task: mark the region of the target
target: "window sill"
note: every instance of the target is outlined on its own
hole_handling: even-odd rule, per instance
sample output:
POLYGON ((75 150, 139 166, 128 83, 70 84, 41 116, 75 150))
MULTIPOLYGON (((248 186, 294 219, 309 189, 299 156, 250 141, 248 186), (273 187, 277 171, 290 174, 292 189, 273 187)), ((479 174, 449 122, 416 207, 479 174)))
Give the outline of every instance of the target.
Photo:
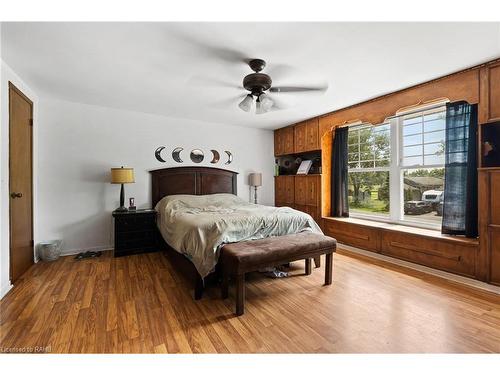
POLYGON ((398 224, 370 220, 357 218, 323 217, 323 220, 330 222, 340 222, 383 230, 400 232, 422 236, 435 239, 459 243, 463 245, 478 246, 480 240, 476 239, 468 238, 461 236, 456 236, 443 234, 438 230, 414 227, 398 224))

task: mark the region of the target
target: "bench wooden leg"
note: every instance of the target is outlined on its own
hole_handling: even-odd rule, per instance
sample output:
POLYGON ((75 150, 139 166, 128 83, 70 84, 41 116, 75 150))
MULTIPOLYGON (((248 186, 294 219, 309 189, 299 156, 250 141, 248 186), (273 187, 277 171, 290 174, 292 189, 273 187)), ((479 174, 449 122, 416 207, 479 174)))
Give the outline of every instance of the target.
POLYGON ((320 256, 318 256, 314 258, 315 268, 320 268, 321 266, 321 260, 320 256))
POLYGON ((333 253, 329 253, 327 254, 326 255, 325 275, 325 285, 329 285, 332 284, 332 279, 333 259, 333 253))
POLYGON ((228 298, 229 290, 229 276, 225 273, 223 273, 221 288, 221 295, 222 299, 224 299, 228 298))
POLYGON ((245 292, 245 276, 243 273, 242 275, 238 275, 236 279, 236 314, 239 316, 244 314, 245 292))
POLYGON ((305 273, 306 275, 310 275, 312 272, 312 265, 311 258, 306 258, 305 261, 305 273))

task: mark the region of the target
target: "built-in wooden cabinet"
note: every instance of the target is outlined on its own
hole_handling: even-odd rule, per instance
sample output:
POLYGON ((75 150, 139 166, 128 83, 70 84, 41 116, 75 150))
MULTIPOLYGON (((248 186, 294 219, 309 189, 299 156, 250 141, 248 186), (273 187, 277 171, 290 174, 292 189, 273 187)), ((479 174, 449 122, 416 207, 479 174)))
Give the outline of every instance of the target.
POLYGON ((479 246, 477 240, 451 236, 443 236, 436 231, 405 227, 404 226, 385 223, 369 222, 357 219, 333 218, 324 219, 325 233, 335 238, 342 243, 363 249, 438 269, 469 277, 476 277, 476 258, 479 246))
POLYGON ((302 122, 297 124, 293 127, 294 131, 294 152, 297 153, 304 152, 307 148, 306 144, 307 136, 307 124, 306 122, 302 122))
POLYGON ((314 119, 307 120, 297 124, 294 127, 294 153, 301 153, 318 150, 320 149, 319 134, 319 125, 318 118, 312 118, 314 119))
POLYGON ((307 178, 307 176, 295 176, 294 181, 295 179, 295 198, 294 203, 298 205, 304 205, 306 204, 307 178))
POLYGON ((474 277, 475 267, 475 259, 477 247, 477 243, 470 243, 466 241, 462 243, 436 237, 427 237, 420 235, 397 231, 390 231, 386 230, 381 232, 381 240, 380 251, 382 254, 458 274, 471 277, 474 277))
POLYGON ((274 135, 274 151, 275 156, 288 155, 320 150, 319 123, 318 118, 313 118, 285 128, 275 130, 274 135))
POLYGON ((494 284, 500 285, 500 188, 500 168, 486 168, 479 171, 479 210, 480 246, 480 254, 479 261, 482 266, 486 280, 494 284))
POLYGON ((275 206, 288 206, 309 214, 314 218, 317 223, 321 225, 321 207, 320 203, 321 189, 321 175, 287 175, 283 176, 275 176, 275 206))
POLYGON ((295 190, 295 185, 294 176, 275 176, 275 202, 276 206, 290 206, 294 204, 295 190))
POLYGON ((480 94, 479 117, 479 123, 483 123, 500 121, 500 62, 496 62, 485 66, 480 69, 480 94))
POLYGON ((288 155, 294 153, 294 127, 285 127, 287 128, 278 129, 274 131, 274 152, 275 156, 288 155))

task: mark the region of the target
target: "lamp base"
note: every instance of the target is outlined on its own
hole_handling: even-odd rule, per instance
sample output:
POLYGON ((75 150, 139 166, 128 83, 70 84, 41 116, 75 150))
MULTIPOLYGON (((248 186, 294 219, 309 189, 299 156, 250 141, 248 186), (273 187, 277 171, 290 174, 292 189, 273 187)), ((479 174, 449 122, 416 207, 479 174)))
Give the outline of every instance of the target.
POLYGON ((122 206, 120 208, 119 206, 116 210, 115 208, 115 211, 120 212, 128 211, 128 209, 126 207, 122 206))

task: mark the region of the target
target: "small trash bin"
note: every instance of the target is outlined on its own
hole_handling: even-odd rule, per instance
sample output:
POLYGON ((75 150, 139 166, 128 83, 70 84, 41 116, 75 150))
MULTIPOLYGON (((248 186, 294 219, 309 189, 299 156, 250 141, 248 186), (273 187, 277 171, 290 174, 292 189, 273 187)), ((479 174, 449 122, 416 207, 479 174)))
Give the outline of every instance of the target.
POLYGON ((46 241, 39 243, 39 255, 42 261, 53 261, 58 259, 61 253, 61 247, 62 241, 60 240, 52 240, 50 241, 46 241))

